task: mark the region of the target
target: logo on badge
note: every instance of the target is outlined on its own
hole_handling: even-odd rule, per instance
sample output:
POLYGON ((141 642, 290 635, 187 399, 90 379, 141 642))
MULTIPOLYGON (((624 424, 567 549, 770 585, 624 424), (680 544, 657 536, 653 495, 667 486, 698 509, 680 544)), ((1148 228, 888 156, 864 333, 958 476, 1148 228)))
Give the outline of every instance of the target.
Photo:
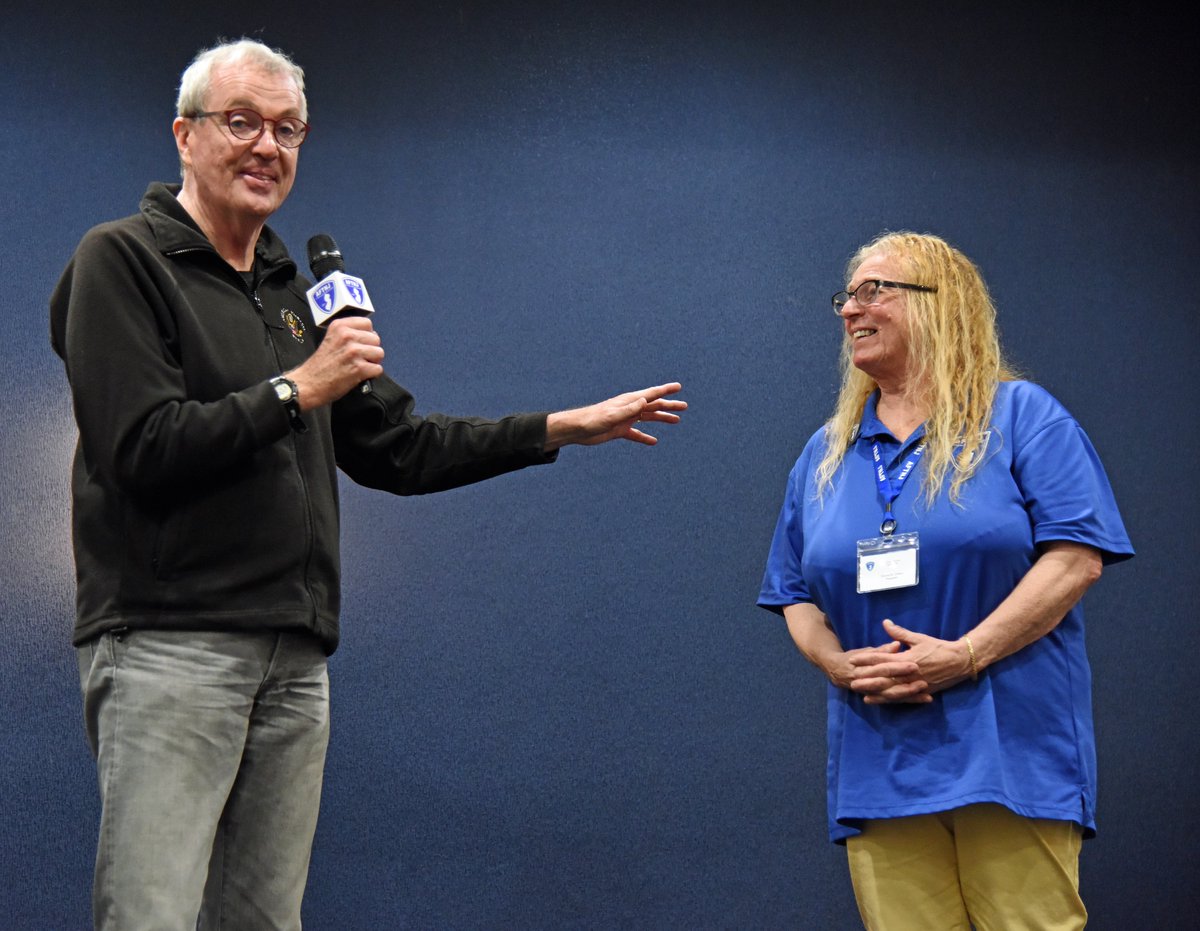
POLYGON ((284 323, 297 341, 303 343, 305 335, 305 327, 302 319, 293 311, 285 308, 281 312, 281 317, 284 323))
POLYGON ((872 571, 875 567, 875 561, 868 561, 864 564, 867 571, 872 571))

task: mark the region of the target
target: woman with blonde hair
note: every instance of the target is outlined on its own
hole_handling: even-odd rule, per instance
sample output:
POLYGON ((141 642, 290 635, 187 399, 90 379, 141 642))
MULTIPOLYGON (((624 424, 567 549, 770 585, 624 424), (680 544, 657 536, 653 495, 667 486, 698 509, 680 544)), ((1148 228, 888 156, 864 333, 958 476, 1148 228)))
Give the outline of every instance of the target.
POLYGON ((1017 378, 1001 357, 992 300, 976 266, 939 237, 905 232, 884 235, 859 249, 847 266, 847 287, 832 298, 844 330, 843 381, 833 416, 808 442, 790 474, 758 604, 784 616, 799 651, 828 677, 828 791, 830 839, 847 846, 852 881, 864 925, 871 929, 1063 929, 1084 927, 1087 913, 1077 893, 1080 840, 1095 833, 1095 755, 1081 597, 1106 565, 1134 555, 1105 474, 1090 441, 1070 414, 1042 388, 1017 378))

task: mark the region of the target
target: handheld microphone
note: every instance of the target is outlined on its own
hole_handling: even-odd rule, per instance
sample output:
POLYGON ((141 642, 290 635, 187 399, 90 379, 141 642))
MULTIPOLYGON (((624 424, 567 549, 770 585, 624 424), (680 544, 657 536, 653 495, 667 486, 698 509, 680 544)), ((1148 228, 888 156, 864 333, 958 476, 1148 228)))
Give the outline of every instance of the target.
MULTIPOLYGON (((364 283, 361 279, 346 274, 343 257, 332 237, 327 234, 316 234, 308 240, 307 249, 310 268, 317 283, 306 294, 315 324, 322 327, 338 316, 364 316, 373 313, 374 309, 364 283)), ((358 390, 365 395, 373 392, 370 380, 361 383, 358 390)))
POLYGON ((307 249, 310 268, 317 283, 305 293, 316 325, 325 326, 338 315, 363 316, 375 312, 363 280, 346 274, 343 257, 332 237, 326 234, 317 234, 308 240, 307 249))

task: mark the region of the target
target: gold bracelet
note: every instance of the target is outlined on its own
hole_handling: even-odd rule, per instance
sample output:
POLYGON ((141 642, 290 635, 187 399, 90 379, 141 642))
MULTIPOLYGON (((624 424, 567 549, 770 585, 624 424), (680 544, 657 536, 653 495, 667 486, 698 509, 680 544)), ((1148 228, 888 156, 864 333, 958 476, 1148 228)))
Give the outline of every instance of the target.
POLYGON ((966 644, 968 651, 970 666, 970 676, 973 681, 978 679, 978 670, 975 652, 969 637, 964 636, 960 639, 966 644))

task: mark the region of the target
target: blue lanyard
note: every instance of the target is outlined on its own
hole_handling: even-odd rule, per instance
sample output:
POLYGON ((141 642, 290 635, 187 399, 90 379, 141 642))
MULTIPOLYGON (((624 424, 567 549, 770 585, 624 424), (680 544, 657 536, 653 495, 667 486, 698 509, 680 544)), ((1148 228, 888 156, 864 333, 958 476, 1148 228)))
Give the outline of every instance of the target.
POLYGON ((880 448, 877 440, 872 441, 872 450, 877 486, 885 506, 885 514, 879 530, 885 536, 889 536, 895 531, 897 524, 892 511, 892 506, 923 453, 927 442, 922 442, 912 450, 895 478, 889 479, 883 464, 880 448))

